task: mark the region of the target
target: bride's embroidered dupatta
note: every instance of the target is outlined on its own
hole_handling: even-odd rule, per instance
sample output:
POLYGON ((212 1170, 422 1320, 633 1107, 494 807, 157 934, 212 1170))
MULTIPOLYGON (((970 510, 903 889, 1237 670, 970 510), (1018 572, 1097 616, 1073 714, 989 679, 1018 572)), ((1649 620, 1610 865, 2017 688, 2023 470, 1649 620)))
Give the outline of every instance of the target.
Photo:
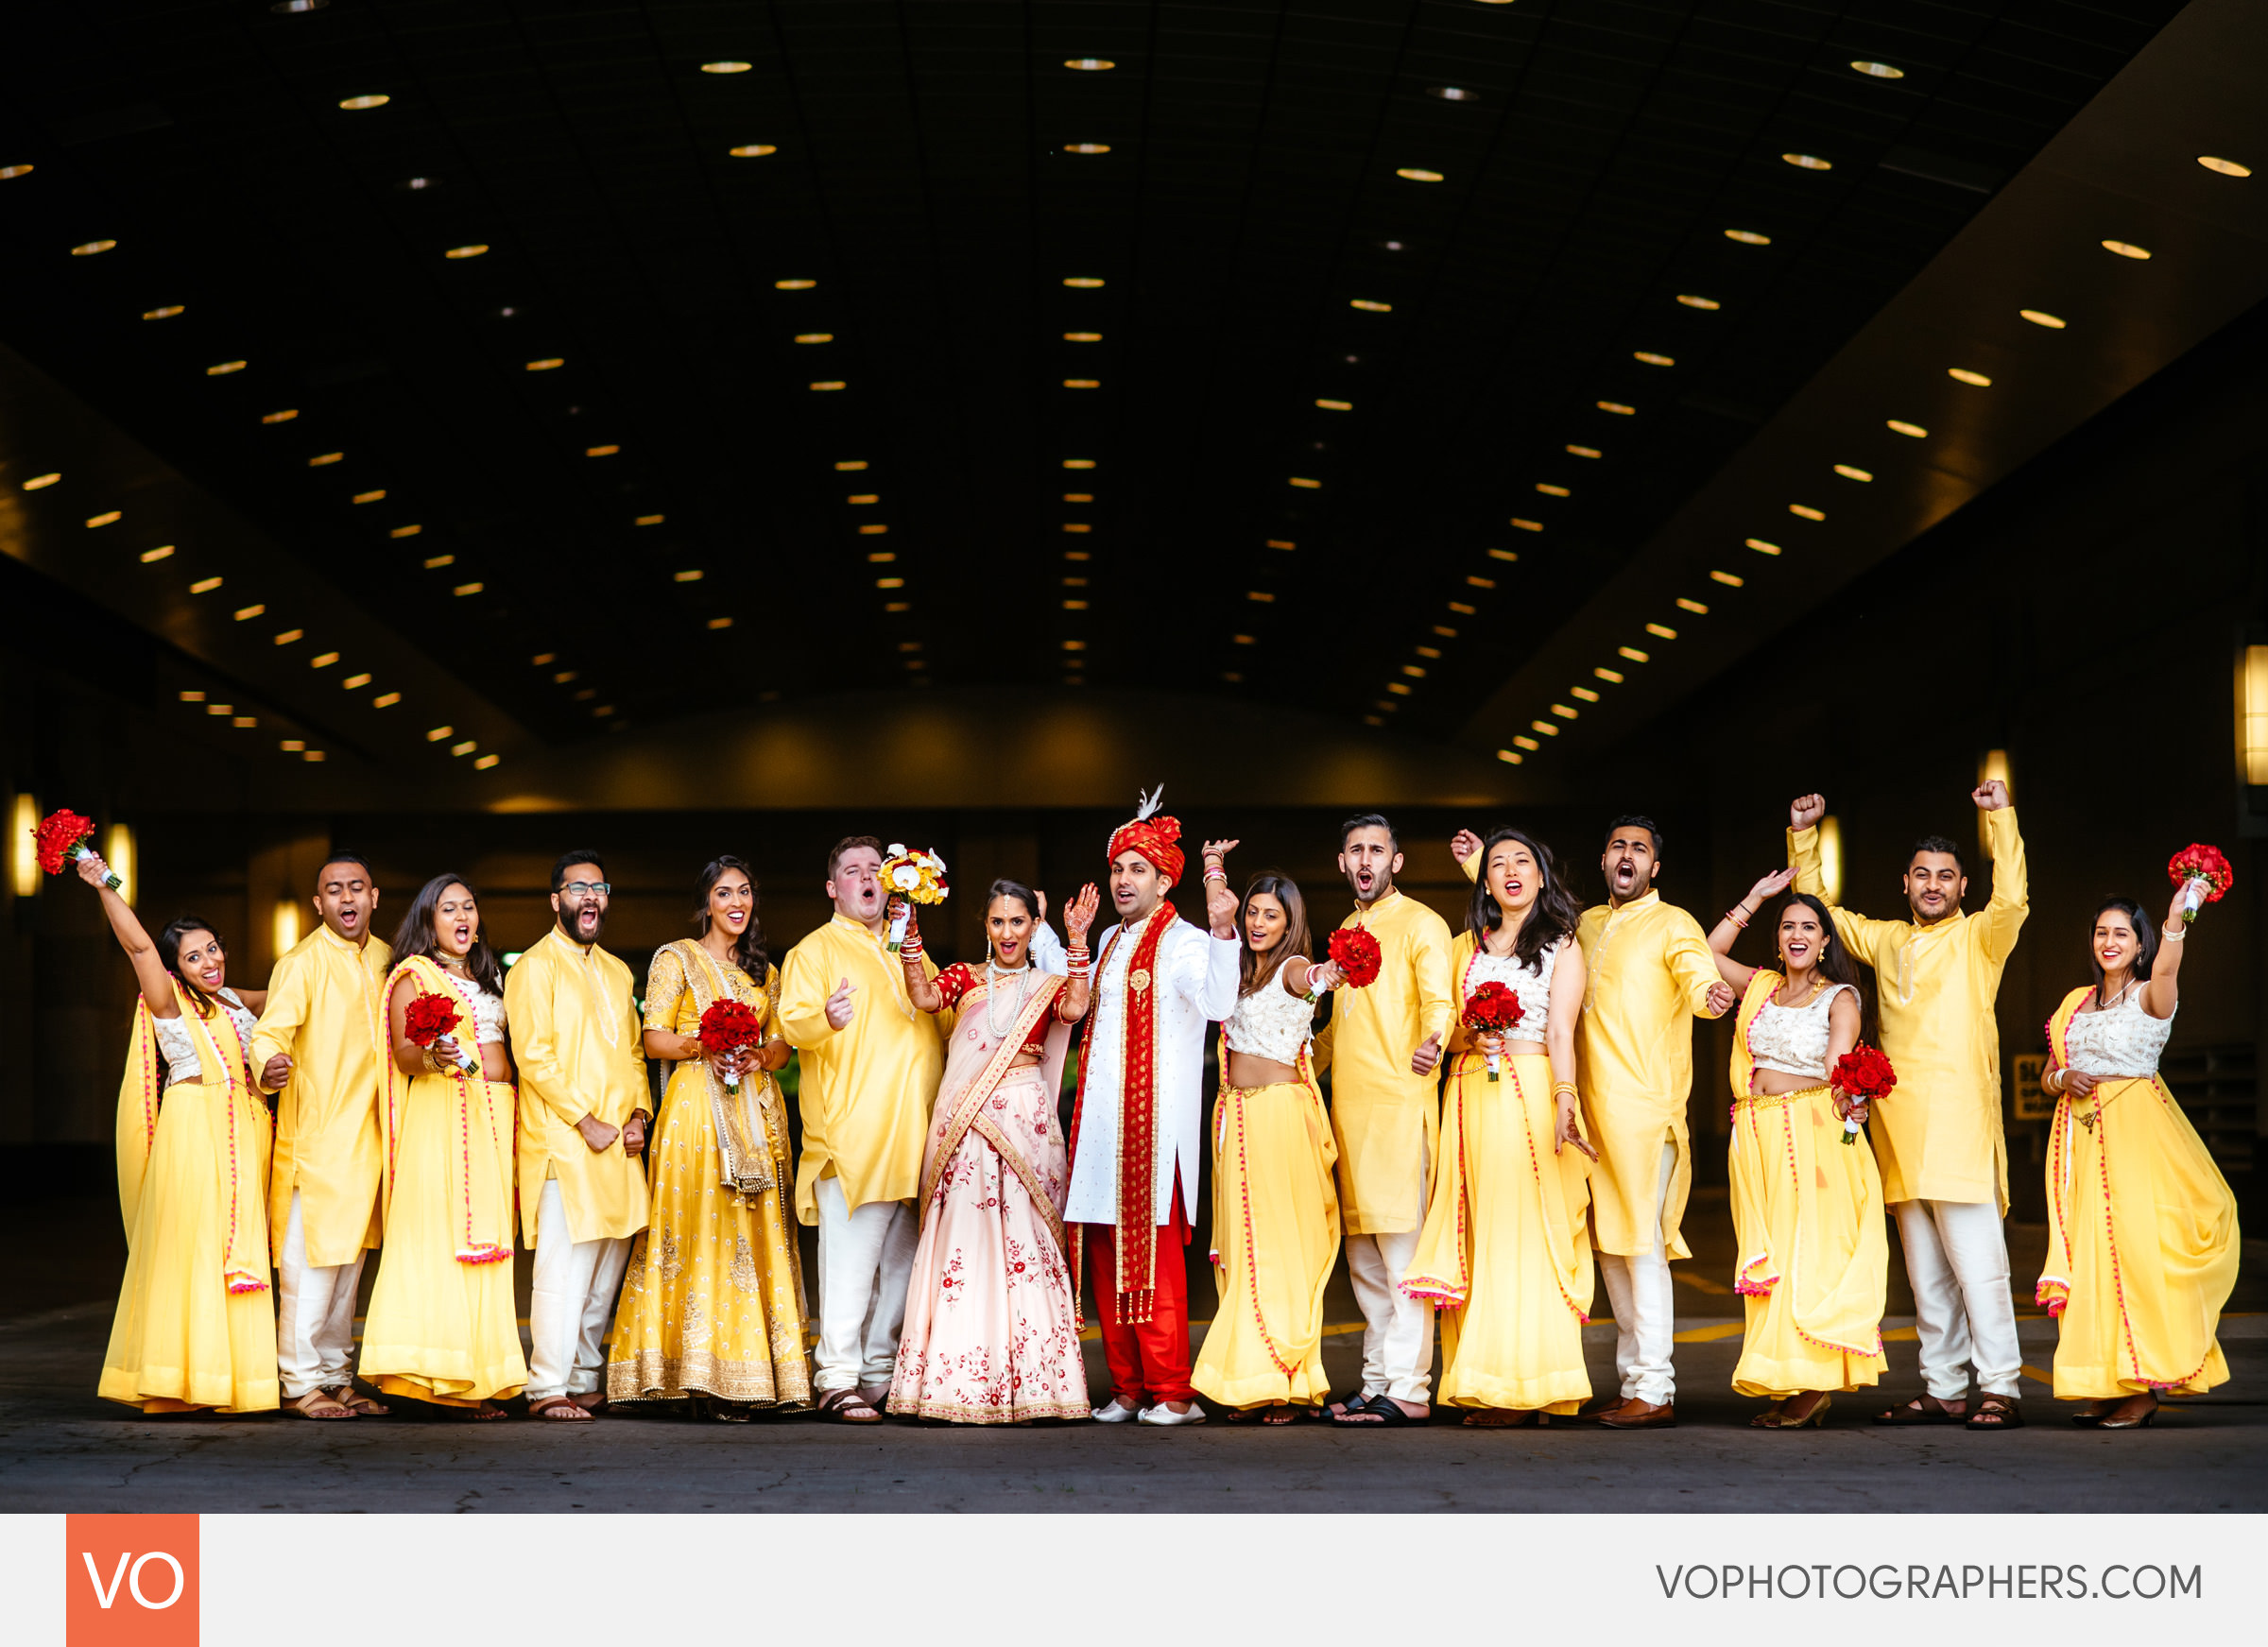
POLYGON ((1048 1181, 1036 1167, 1029 1130, 1043 1135, 1057 1124, 1054 1099, 1059 1089, 1071 1025, 1051 1019, 1065 978, 1039 973, 1039 983, 1002 1033, 995 1033, 989 1021, 988 992, 982 985, 963 995, 949 1044, 947 1066, 934 1110, 922 1175, 921 1202, 925 1218, 935 1202, 939 1180, 968 1133, 972 1130, 987 1141, 1024 1186, 1042 1213, 1059 1254, 1069 1255, 1060 1211, 1069 1184, 1048 1181), (1022 1115, 1011 1106, 992 1107, 989 1102, 1042 1016, 1049 1018, 1038 1076, 1049 1099, 1041 1115, 1022 1115))

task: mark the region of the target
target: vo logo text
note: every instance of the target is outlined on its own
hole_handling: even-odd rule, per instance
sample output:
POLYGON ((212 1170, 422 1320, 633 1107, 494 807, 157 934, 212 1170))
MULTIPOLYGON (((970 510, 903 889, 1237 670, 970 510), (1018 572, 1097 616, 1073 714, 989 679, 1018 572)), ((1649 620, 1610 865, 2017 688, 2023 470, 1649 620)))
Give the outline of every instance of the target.
POLYGON ((196 1515, 73 1515, 66 1517, 66 1647, 198 1647, 199 1640, 199 1520, 196 1515))

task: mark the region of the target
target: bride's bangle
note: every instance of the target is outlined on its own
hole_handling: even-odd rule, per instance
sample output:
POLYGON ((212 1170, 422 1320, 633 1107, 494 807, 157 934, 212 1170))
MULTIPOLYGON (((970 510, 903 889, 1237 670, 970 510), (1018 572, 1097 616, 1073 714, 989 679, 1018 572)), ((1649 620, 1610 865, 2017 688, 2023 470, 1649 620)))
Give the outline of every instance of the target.
POLYGON ((2186 923, 2178 928, 2170 926, 2163 930, 2160 935, 2163 941, 2172 942, 2184 942, 2189 935, 2186 923))

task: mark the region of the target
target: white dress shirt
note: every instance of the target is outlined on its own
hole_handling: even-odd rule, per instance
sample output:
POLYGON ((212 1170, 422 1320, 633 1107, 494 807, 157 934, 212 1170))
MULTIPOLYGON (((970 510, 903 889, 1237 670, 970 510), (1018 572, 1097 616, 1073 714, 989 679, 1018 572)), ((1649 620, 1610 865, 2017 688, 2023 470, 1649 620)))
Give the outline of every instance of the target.
MULTIPOLYGON (((1206 926, 1180 920, 1160 939, 1152 987, 1160 990, 1156 1016, 1154 1224, 1170 1222, 1173 1183, 1177 1164, 1187 1219, 1194 1227, 1202 1124, 1202 1075, 1209 1023, 1228 1019, 1237 1004, 1241 947, 1236 937, 1213 938, 1206 926)), ((1115 926, 1099 940, 1108 959, 1095 977, 1086 1055, 1088 1069, 1079 1140, 1064 1217, 1066 1223, 1119 1224, 1118 1189, 1119 1136, 1128 996, 1125 980, 1146 922, 1162 915, 1162 906, 1114 943, 1115 926)))

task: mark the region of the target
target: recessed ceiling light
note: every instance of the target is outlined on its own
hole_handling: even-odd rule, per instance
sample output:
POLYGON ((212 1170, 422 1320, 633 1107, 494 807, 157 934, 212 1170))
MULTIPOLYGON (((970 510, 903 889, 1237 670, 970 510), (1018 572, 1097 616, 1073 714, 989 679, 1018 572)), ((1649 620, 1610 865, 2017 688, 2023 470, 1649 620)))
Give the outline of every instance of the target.
POLYGON ((1440 625, 1434 625, 1431 631, 1436 635, 1451 639, 1456 638, 1458 631, 1452 627, 1440 625))
POLYGON ((1682 609, 1705 616, 1710 609, 1707 605, 1688 597, 1677 597, 1675 604, 1682 609))
POLYGON ((1563 449, 1570 455, 1589 459, 1599 459, 1604 455, 1600 449, 1581 445, 1570 444, 1563 449))
POLYGON ((1101 341, 1104 335, 1098 332, 1067 332, 1062 335, 1062 340, 1081 343, 1101 341))
POLYGON ((1905 71, 1884 62, 1863 60, 1850 61, 1849 67, 1862 75, 1879 78, 1895 79, 1905 77, 1905 71))
POLYGON ((455 729, 453 726, 444 724, 428 729, 424 735, 429 743, 438 743, 453 735, 455 729))
POLYGON ((1265 546, 1274 549, 1284 551, 1294 551, 1297 548, 1296 540, 1265 540, 1265 546))
POLYGON ((1404 180, 1427 183, 1433 183, 1444 180, 1444 174, 1418 167, 1397 168, 1396 175, 1404 180))
MULTIPOLYGON (((2196 157, 2198 164, 2218 174, 2233 178, 2245 178, 2252 175, 2252 168, 2240 163, 2221 157, 2206 155, 2196 157)), ((15 168, 0 173, 0 176, 14 175, 15 168)), ((27 166, 19 169, 27 171, 31 168, 27 166)))
POLYGON ((812 382, 807 386, 812 392, 831 392, 844 390, 847 386, 847 380, 824 380, 812 382))
POLYGON ((1745 546, 1764 555, 1775 557, 1781 555, 1782 551, 1781 546, 1768 541, 1753 538, 1744 539, 1745 546))
POLYGON ((36 168, 30 163, 17 163, 0 166, 0 180, 10 180, 30 174, 36 168))
POLYGON ((214 364, 205 369, 205 374, 210 376, 230 375, 245 369, 248 363, 241 358, 214 364))
POLYGON ((1359 299, 1352 299, 1349 305, 1360 311, 1381 313, 1392 312, 1391 302, 1359 299))
POLYGON ((1249 601, 1263 604, 1272 604, 1276 598, 1275 594, 1270 592, 1255 591, 1247 591, 1246 597, 1249 601))
POLYGON ((1555 724, 1538 719, 1530 722, 1531 729, 1548 736, 1558 736, 1561 729, 1555 724))
POLYGON ((579 678, 579 672, 572 670, 555 672, 552 678, 554 684, 566 684, 579 678))
POLYGON ((870 563, 894 563, 898 557, 894 551, 876 551, 868 553, 866 558, 870 563))
POLYGON ((1987 375, 1966 369, 1954 368, 1948 369, 1948 375, 1956 381, 1974 386, 1990 386, 1993 380, 1987 375))
POLYGON ((638 526, 645 526, 661 524, 664 522, 666 516, 657 513, 635 517, 633 523, 638 526))
POLYGON ((556 661, 557 654, 548 652, 531 657, 530 663, 533 667, 544 667, 556 661))
POLYGON ((240 729, 254 728, 258 725, 258 716, 247 714, 232 717, 231 723, 233 728, 240 729))
POLYGON ((356 690, 369 684, 373 677, 368 673, 359 673, 343 678, 340 683, 343 690, 356 690))
POLYGON ((1626 678, 1622 672, 1601 666, 1593 668, 1592 675, 1596 678, 1613 684, 1621 684, 1626 678))
POLYGON ((1081 378, 1067 378, 1062 380, 1062 386, 1069 389, 1095 389, 1101 386, 1100 380, 1081 378))
POLYGON ((673 573, 673 580, 679 583, 690 583, 701 581, 705 575, 703 569, 687 569, 673 573))
POLYGON ((1386 690, 1390 693, 1400 695, 1409 695, 1413 689, 1404 682, 1388 682, 1386 690))
POLYGON ((492 768, 500 763, 501 758, 500 754, 492 752, 481 756, 472 763, 475 769, 485 770, 492 768))
POLYGON ((154 563, 173 557, 177 551, 174 545, 161 545, 141 553, 139 559, 144 563, 154 563))
POLYGON ((1855 481, 1869 482, 1874 478, 1872 472, 1851 465, 1840 463, 1833 466, 1835 472, 1839 476, 1855 481))
POLYGON ((1597 409, 1612 414, 1627 416, 1635 414, 1636 408, 1628 404, 1607 401, 1600 401, 1595 403, 1597 409))
POLYGON ((1403 674, 1414 678, 1424 678, 1428 671, 1422 666, 1416 664, 1403 664, 1400 669, 1403 674))
POLYGON ((821 344, 833 341, 834 336, 833 333, 816 332, 795 335, 793 341, 799 344, 821 344))
POLYGON ((1062 602, 1062 609, 1072 610, 1084 610, 1089 609, 1089 601, 1082 598, 1065 598, 1062 602))
POLYGON ((397 540, 406 539, 421 535, 422 529, 421 523, 411 523, 389 529, 389 538, 397 540))
POLYGON ((1509 563, 1518 561, 1519 557, 1516 552, 1500 548, 1491 548, 1486 552, 1490 558, 1509 563))
POLYGON ((304 637, 304 630, 301 628, 292 628, 279 633, 273 637, 273 643, 279 646, 295 643, 304 637))
POLYGON ((60 472, 49 472, 26 478, 22 484, 22 489, 28 491, 43 489, 56 484, 62 478, 60 472))
POLYGON ((1418 656, 1431 660, 1438 660, 1444 656, 1440 647, 1424 644, 1419 644, 1415 649, 1418 656))
POLYGON ((1771 237, 1767 234, 1753 231, 1738 229, 1727 229, 1723 232, 1725 237, 1744 245, 1762 246, 1771 244, 1771 237))
POLYGON ((2032 309, 2023 309, 2019 311, 2021 317, 2032 323, 2048 329, 2058 330, 2066 329, 2069 323, 2061 317, 2047 312, 2032 309))
POLYGON ((609 443, 585 448, 585 456, 593 458, 618 455, 621 449, 619 444, 609 443))
POLYGON ((712 618, 707 621, 707 627, 711 630, 723 630, 732 626, 734 619, 730 615, 712 618))
POLYGON ((387 495, 386 489, 378 489, 354 494, 352 499, 352 504, 363 505, 382 500, 387 495))
POLYGON ((531 372, 546 371, 558 369, 564 365, 563 357, 545 357, 529 361, 524 364, 524 369, 531 372))
POLYGON ((860 535, 880 535, 886 534, 890 527, 885 523, 871 523, 862 524, 856 527, 856 532, 860 535))
POLYGON ((1637 648, 1625 645, 1617 648, 1618 656, 1634 662, 1644 663, 1650 661, 1650 654, 1637 648))
POLYGON ((1098 72, 1111 70, 1117 65, 1113 60, 1091 57, 1065 60, 1063 66, 1069 69, 1085 72, 1098 72))
POLYGON ((424 192, 440 186, 441 180, 434 177, 421 176, 414 176, 404 180, 394 185, 396 189, 404 192, 424 192))
POLYGON ((296 420, 300 414, 297 408, 286 408, 264 414, 260 421, 265 425, 278 424, 296 420))
POLYGON ((1578 717, 1580 712, 1571 705, 1555 702, 1549 706, 1551 712, 1564 719, 1572 720, 1578 717))
POLYGON ((1093 502, 1094 494, 1088 492, 1064 492, 1061 500, 1067 503, 1087 504, 1093 502))
POLYGON ((255 603, 236 609, 232 614, 234 621, 244 622, 264 614, 266 609, 264 603, 255 603))
POLYGON ((1810 506, 1793 503, 1787 506, 1789 512, 1801 518, 1822 523, 1826 518, 1825 512, 1810 506))
POLYGON ((470 243, 446 249, 443 255, 446 260, 459 261, 476 258, 486 254, 490 249, 489 245, 484 243, 470 243))
POLYGON ((345 455, 343 452, 332 452, 313 455, 307 460, 310 467, 323 467, 333 465, 342 461, 345 455))
POLYGON ((1494 590, 1497 586, 1495 579, 1474 575, 1468 575, 1464 580, 1468 586, 1483 590, 1494 590))
POLYGON ((1583 686, 1574 686, 1570 688, 1571 695, 1583 702, 1594 704, 1603 701, 1601 695, 1593 689, 1583 686))
POLYGON ((1925 427, 1903 420, 1892 419, 1886 420, 1886 426, 1892 431, 1910 437, 1917 438, 1926 437, 1928 431, 1925 427))
POLYGON ((372 707, 382 709, 391 707, 399 703, 403 697, 398 690, 375 695, 371 701, 372 707))
POLYGON ((1066 152, 1081 155, 1097 155, 1109 153, 1112 146, 1106 144, 1090 142, 1066 145, 1066 152))
POLYGON ((453 587, 452 592, 454 596, 464 597, 478 594, 484 591, 486 585, 480 581, 472 581, 453 587))
POLYGON ((158 320, 177 317, 185 311, 185 305, 169 303, 144 313, 142 317, 146 320, 158 320))
POLYGON ((903 588, 905 580, 901 576, 890 576, 876 579, 875 585, 878 589, 892 590, 903 588))
POLYGON ((1540 749, 1541 746, 1538 741, 1523 734, 1514 737, 1513 742, 1519 748, 1531 752, 1540 749))
POLYGON ((1785 152, 1780 157, 1785 163, 1801 169, 1819 171, 1832 170, 1832 163, 1820 157, 1797 152, 1785 152))
POLYGON ((1675 363, 1673 357, 1654 352, 1634 351, 1633 358, 1642 363, 1658 367, 1673 367, 1675 363))
POLYGON ((1247 634, 1234 634, 1231 638, 1233 643, 1241 645, 1251 645, 1257 643, 1257 637, 1247 634))
POLYGON ((341 99, 337 107, 344 111, 362 111, 383 107, 390 101, 390 95, 384 94, 366 94, 341 99))
POLYGON ((814 289, 817 283, 811 279, 781 279, 774 282, 775 288, 782 291, 814 289))
POLYGON ((1287 484, 1297 489, 1319 489, 1323 484, 1318 480, 1311 478, 1295 476, 1288 478, 1287 484))
POLYGON ((1459 614, 1469 616, 1475 615, 1477 609, 1467 603, 1453 600, 1446 603, 1449 610, 1459 614))
POLYGON ((1068 470, 1091 470, 1097 467, 1096 461, 1090 459, 1067 458, 1061 461, 1061 467, 1068 470))
POLYGON ((860 494, 849 494, 846 498, 846 503, 852 506, 870 506, 879 502, 879 494, 871 493, 862 493, 860 494))
POLYGON ((89 528, 98 528, 115 523, 122 518, 122 510, 111 510, 87 518, 84 523, 89 528))
POLYGON ((1081 550, 1068 550, 1063 553, 1063 558, 1069 562, 1081 563, 1089 561, 1092 558, 1091 551, 1081 550))
POLYGON ((1719 300, 1692 294, 1679 294, 1675 300, 1680 304, 1699 310, 1713 311, 1720 309, 1722 305, 1719 300))
POLYGON ((76 257, 81 257, 100 254, 115 248, 117 242, 113 239, 99 239, 74 246, 70 250, 70 254, 76 257))
POLYGON ((1537 483, 1534 489, 1542 494, 1564 498, 1572 495, 1569 488, 1550 483, 1537 483))
POLYGON ((1481 94, 1469 88, 1453 86, 1429 87, 1427 94, 1445 101, 1453 102, 1476 102, 1481 100, 1481 94))
MULTIPOLYGON (((1507 763, 1520 764, 1524 763, 1525 756, 1516 749, 1501 748, 1496 751, 1496 758, 1507 763)), ((1376 724, 1376 717, 1366 717, 1366 721, 1376 724)))
POLYGON ((777 153, 777 146, 769 144, 748 144, 732 146, 727 151, 730 156, 735 158, 759 158, 777 153))
POLYGON ((456 559, 453 553, 425 558, 421 564, 425 570, 435 570, 453 565, 456 559))
POLYGON ((2105 249, 2124 258, 2140 261, 2151 259, 2152 253, 2147 249, 2132 243, 2111 239, 2105 239, 2100 243, 2105 249))
POLYGON ((223 583, 222 577, 215 575, 195 581, 190 586, 190 593, 200 594, 218 589, 223 583))
POLYGON ((1744 579, 1737 575, 1719 570, 1713 570, 1710 575, 1712 580, 1731 588, 1739 588, 1744 586, 1744 579))
POLYGON ((1314 403, 1318 408, 1338 411, 1350 411, 1354 408, 1349 401, 1317 398, 1314 403))
POLYGON ((731 75, 748 72, 752 65, 746 61, 734 60, 720 60, 702 63, 699 68, 702 73, 713 75, 731 75))

